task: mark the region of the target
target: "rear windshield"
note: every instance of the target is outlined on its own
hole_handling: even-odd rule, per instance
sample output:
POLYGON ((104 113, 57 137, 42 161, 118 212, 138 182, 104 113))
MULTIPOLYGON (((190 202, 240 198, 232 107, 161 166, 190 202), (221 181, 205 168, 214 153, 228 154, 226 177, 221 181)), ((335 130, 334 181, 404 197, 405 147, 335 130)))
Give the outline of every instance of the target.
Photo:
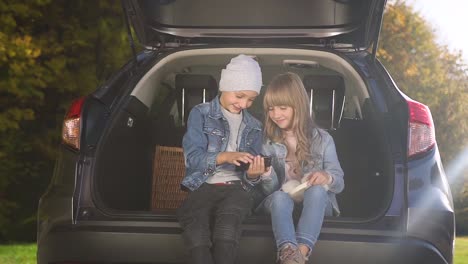
POLYGON ((214 28, 218 27, 227 28, 280 28, 284 27, 305 28, 330 28, 359 23, 367 14, 368 0, 242 0, 145 0, 139 0, 139 4, 147 22, 154 25, 164 25, 172 27, 195 28, 214 28))

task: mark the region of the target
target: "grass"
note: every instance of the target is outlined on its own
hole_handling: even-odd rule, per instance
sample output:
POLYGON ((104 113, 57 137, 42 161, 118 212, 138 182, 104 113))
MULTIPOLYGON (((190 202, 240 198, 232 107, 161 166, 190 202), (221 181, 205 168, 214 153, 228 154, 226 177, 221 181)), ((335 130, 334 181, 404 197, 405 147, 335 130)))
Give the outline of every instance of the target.
POLYGON ((455 246, 454 264, 463 264, 468 263, 468 236, 464 236, 462 237, 456 237, 455 246))
POLYGON ((0 264, 36 264, 36 244, 13 244, 9 245, 0 245, 0 264))
MULTIPOLYGON (((0 245, 0 264, 36 264, 36 244, 15 244, 13 245, 0 245)), ((464 236, 460 237, 457 237, 456 240, 454 262, 453 264, 464 264, 468 263, 468 236, 464 236)))

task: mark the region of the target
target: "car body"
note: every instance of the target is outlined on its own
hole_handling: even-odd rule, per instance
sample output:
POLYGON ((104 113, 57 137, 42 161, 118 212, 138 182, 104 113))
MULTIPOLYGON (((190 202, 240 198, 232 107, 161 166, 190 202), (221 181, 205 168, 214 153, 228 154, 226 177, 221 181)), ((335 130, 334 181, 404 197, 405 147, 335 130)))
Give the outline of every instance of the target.
MULTIPOLYGON (((176 1, 129 1, 123 1, 125 12, 145 50, 134 57, 105 84, 89 95, 75 100, 65 118, 60 149, 51 183, 39 202, 38 216, 37 255, 38 264, 57 263, 183 263, 188 259, 173 206, 154 207, 154 202, 161 186, 155 179, 156 172, 162 165, 183 164, 183 160, 158 163, 160 146, 179 148, 190 108, 216 95, 220 71, 233 56, 242 53, 256 57, 262 69, 265 84, 277 73, 292 71, 301 76, 311 98, 311 106, 317 122, 333 136, 345 175, 345 191, 337 197, 342 212, 340 216, 326 217, 318 242, 310 258, 312 263, 453 263, 454 221, 452 198, 435 140, 434 125, 428 107, 409 98, 400 91, 384 67, 375 57, 385 0, 348 1, 344 0, 301 1, 293 4, 285 1, 216 1, 212 0, 176 1)), ((245 222, 239 250, 239 263, 273 263, 276 257, 274 241, 269 216, 254 213, 245 222)), ((250 111, 262 121, 261 94, 250 111)), ((163 195, 167 198, 180 190, 166 190, 163 195)))

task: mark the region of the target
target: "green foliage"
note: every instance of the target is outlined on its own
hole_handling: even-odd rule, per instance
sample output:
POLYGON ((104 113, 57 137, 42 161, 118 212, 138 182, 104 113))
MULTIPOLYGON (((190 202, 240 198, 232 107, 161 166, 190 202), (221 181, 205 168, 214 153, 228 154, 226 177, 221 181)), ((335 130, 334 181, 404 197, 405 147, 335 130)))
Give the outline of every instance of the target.
POLYGON ((36 264, 36 256, 37 246, 34 244, 17 244, 13 245, 0 245, 0 263, 5 264, 36 264))
MULTIPOLYGON (((457 160, 466 164, 466 159, 458 158, 468 146, 468 67, 462 60, 461 52, 454 54, 450 52, 447 47, 437 44, 434 32, 429 24, 417 13, 403 1, 388 3, 384 17, 378 53, 379 60, 384 64, 401 90, 413 99, 429 106, 434 120, 436 131, 436 136, 440 152, 446 168, 454 197, 457 214, 457 218, 463 218, 461 213, 465 212, 465 220, 468 209, 468 173, 467 168, 456 173, 452 168, 461 165, 453 163, 457 160)), ((460 230, 461 225, 465 225, 463 229, 468 232, 468 222, 457 221, 460 230)))
POLYGON ((130 52, 121 7, 119 1, 84 1, 48 0, 12 1, 0 0, 0 196, 0 240, 34 240, 35 216, 38 198, 45 188, 50 178, 60 135, 61 120, 72 99, 91 92, 130 57, 130 52))

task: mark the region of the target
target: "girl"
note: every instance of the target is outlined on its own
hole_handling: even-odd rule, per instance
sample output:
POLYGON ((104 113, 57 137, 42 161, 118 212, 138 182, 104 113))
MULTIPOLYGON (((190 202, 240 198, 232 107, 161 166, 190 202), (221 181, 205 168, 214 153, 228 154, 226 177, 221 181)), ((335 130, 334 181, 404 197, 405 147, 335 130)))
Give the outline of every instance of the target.
POLYGON ((343 172, 338 161, 333 139, 327 132, 315 126, 309 111, 309 98, 299 76, 293 73, 285 73, 275 77, 269 85, 266 91, 263 102, 265 113, 265 129, 266 142, 263 147, 266 155, 274 157, 271 170, 263 175, 262 188, 269 195, 261 205, 271 214, 272 225, 278 251, 278 261, 282 264, 305 263, 311 253, 319 235, 323 220, 325 215, 331 215, 333 209, 339 214, 335 194, 339 193, 344 189, 343 172), (294 182, 307 182, 302 204, 302 211, 296 230, 295 229, 292 215, 295 202, 286 189, 294 182))

